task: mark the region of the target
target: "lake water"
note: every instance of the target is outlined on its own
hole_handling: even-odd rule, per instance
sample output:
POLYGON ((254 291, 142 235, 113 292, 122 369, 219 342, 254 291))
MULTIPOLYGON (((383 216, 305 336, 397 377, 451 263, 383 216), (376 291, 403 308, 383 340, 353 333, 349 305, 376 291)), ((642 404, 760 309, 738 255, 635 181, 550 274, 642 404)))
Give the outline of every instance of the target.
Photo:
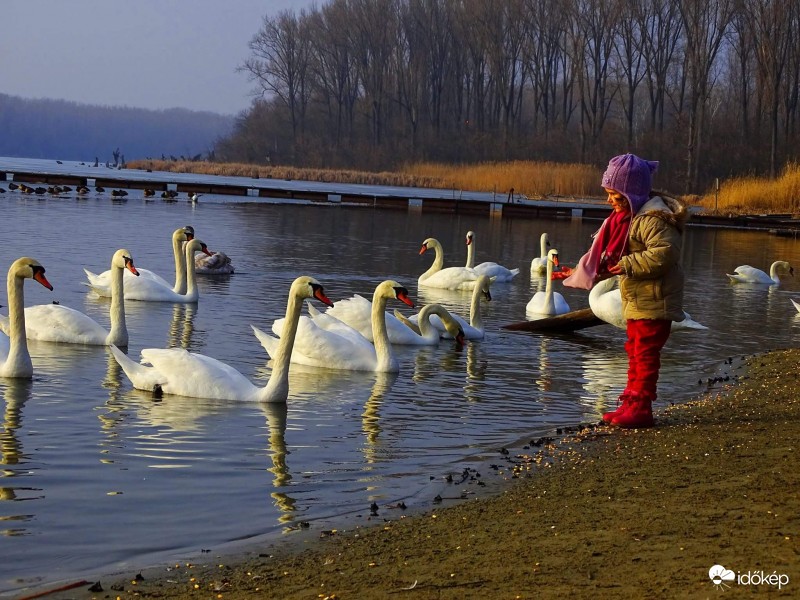
MULTIPOLYGON (((557 337, 504 331, 499 326, 525 320, 525 306, 538 284, 529 277, 529 260, 538 254, 540 233, 547 231, 563 262, 572 265, 585 250, 598 222, 510 220, 332 206, 292 206, 261 203, 237 204, 229 198, 203 197, 201 205, 146 203, 133 192, 128 202, 113 202, 107 197, 31 197, 9 192, 2 195, 0 266, 4 271, 18 256, 33 256, 45 266, 54 291, 26 282, 25 305, 58 302, 83 311, 107 326, 109 305, 86 289, 83 269, 105 271, 116 249, 128 248, 137 264, 172 279, 171 231, 192 224, 199 239, 231 256, 238 272, 224 279, 201 279, 201 298, 196 305, 126 302, 131 356, 146 347, 182 347, 221 359, 262 385, 271 374, 267 356, 250 330, 251 323, 267 330, 284 312, 289 283, 302 273, 317 277, 333 301, 359 294, 369 297, 378 282, 391 277, 406 285, 418 304, 437 301, 467 314, 470 294, 418 292, 417 279, 434 257, 418 254, 422 240, 432 235, 444 244, 446 265, 464 264, 466 230, 476 232, 477 261, 493 260, 522 271, 512 283, 494 285, 492 303, 484 303, 487 338, 458 349, 446 341, 436 348, 398 347, 399 375, 292 369, 287 405, 264 405, 166 396, 160 401, 133 388, 106 349, 30 342, 35 374, 32 381, 0 380, 4 408, 0 444, 3 480, 0 486, 0 593, 6 595, 33 586, 198 556, 203 548, 221 552, 257 538, 272 539, 305 520, 313 529, 339 515, 350 515, 351 523, 366 523, 372 501, 382 508, 402 500, 410 509, 431 507, 431 498, 446 489, 443 477, 497 456, 501 447, 515 448, 558 427, 597 420, 625 385, 624 333, 607 325, 557 337)), ((800 298, 797 277, 771 288, 728 284, 725 273, 744 263, 766 269, 778 257, 800 267, 800 248, 795 240, 758 232, 689 228, 683 258, 687 276, 686 311, 710 330, 673 334, 664 352, 659 404, 683 401, 706 389, 697 382, 717 372, 726 357, 797 345, 800 318, 788 298, 800 298)), ((574 310, 588 306, 586 293, 556 284, 574 310)))

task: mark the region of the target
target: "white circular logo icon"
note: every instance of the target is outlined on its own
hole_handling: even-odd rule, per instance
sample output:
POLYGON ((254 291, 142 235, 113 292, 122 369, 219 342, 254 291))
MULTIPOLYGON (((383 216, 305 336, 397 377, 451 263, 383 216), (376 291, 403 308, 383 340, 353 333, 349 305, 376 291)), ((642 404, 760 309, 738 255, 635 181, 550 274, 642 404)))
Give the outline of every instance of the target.
POLYGON ((731 570, 726 569, 721 565, 718 564, 713 566, 709 570, 709 576, 713 583, 725 587, 729 587, 725 582, 735 580, 735 573, 731 570))

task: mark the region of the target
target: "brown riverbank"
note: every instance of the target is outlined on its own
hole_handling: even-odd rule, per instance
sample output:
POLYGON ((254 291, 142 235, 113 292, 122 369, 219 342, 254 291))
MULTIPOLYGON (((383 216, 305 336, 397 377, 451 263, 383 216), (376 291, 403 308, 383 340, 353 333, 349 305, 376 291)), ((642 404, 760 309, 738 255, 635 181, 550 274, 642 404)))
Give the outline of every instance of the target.
POLYGON ((738 578, 724 583, 737 591, 795 597, 800 593, 800 468, 796 446, 800 437, 800 349, 767 353, 729 367, 738 384, 720 383, 695 401, 660 411, 654 430, 626 431, 602 427, 572 435, 550 451, 555 457, 550 467, 529 465, 524 454, 515 458, 518 473, 526 474, 501 494, 405 518, 393 518, 370 528, 324 535, 311 529, 297 546, 310 546, 302 552, 263 547, 235 560, 210 553, 204 563, 145 570, 137 582, 135 573, 100 580, 103 591, 89 592, 86 585, 48 598, 340 598, 707 598, 723 591, 709 579, 709 568, 720 563, 738 578), (740 577, 761 572, 768 581, 746 585, 740 577))

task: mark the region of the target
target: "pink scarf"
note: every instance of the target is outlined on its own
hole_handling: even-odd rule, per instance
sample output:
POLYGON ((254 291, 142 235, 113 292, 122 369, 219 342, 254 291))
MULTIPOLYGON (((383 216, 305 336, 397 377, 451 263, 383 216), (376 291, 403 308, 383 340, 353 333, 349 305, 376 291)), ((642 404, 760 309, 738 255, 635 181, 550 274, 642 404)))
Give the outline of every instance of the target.
POLYGON ((598 274, 606 273, 609 266, 616 265, 625 252, 630 225, 631 212, 614 212, 606 218, 598 231, 588 252, 581 257, 571 275, 563 280, 564 286, 586 289, 591 289, 596 282, 598 274))

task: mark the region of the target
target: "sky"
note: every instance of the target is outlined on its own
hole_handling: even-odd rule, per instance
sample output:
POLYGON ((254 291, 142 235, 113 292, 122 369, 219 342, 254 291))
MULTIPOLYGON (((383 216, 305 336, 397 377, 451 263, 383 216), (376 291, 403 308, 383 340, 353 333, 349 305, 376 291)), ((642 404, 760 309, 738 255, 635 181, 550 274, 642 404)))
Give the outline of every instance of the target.
POLYGON ((0 35, 0 93, 27 98, 63 99, 80 103, 153 109, 183 108, 235 115, 250 106, 255 86, 245 73, 235 71, 250 55, 248 43, 261 27, 265 15, 323 5, 321 0, 2 0, 3 31, 0 35))

